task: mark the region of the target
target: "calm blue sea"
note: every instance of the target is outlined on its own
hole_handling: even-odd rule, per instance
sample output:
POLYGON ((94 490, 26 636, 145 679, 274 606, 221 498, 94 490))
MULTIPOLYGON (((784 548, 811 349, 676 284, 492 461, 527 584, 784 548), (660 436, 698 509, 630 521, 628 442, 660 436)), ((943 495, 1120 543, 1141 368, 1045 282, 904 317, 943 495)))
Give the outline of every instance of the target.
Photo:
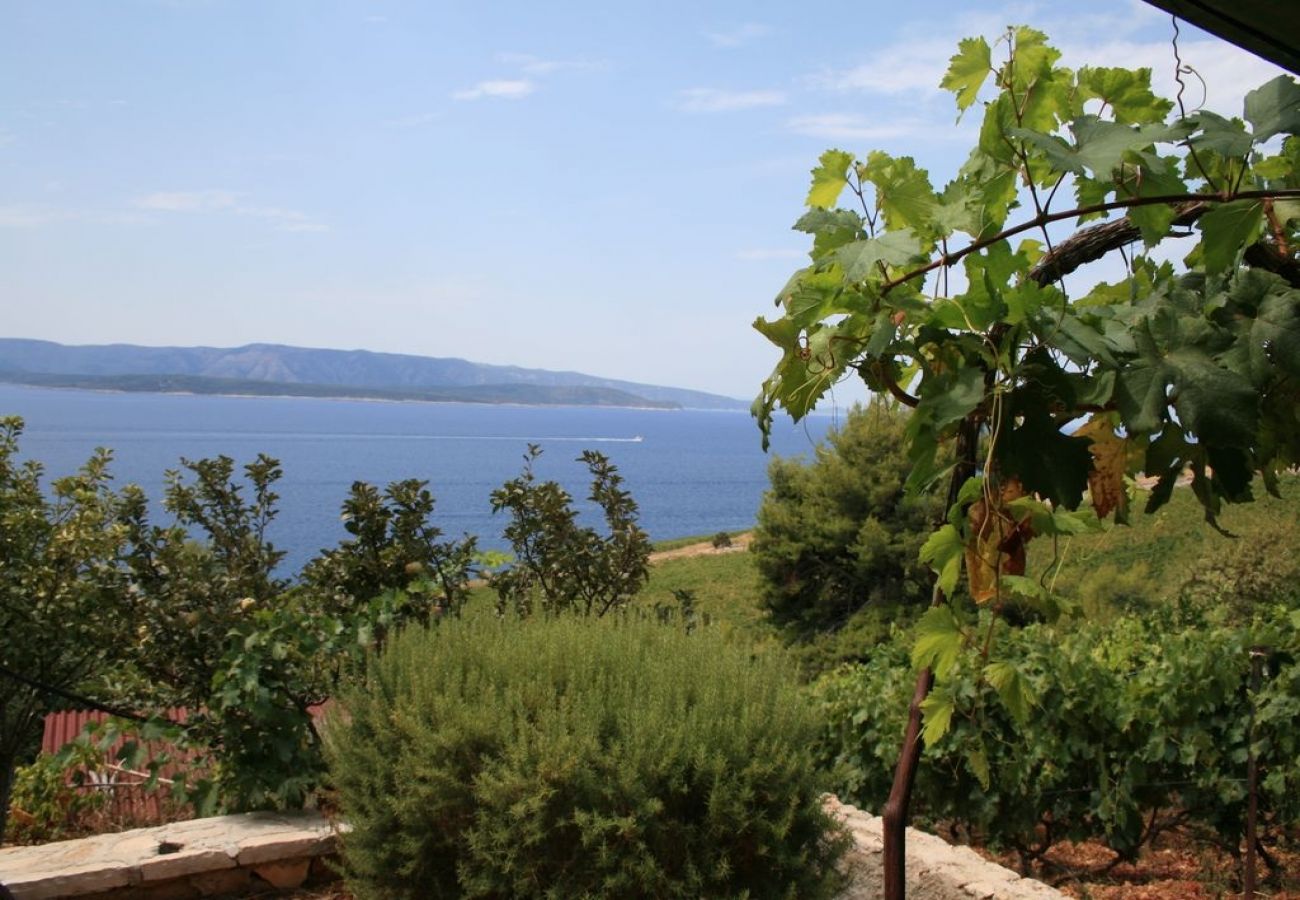
MULTIPOLYGON (((489 492, 519 473, 528 442, 542 445, 538 475, 559 481, 579 501, 589 490, 585 468, 574 459, 586 448, 602 451, 618 466, 641 510, 641 524, 655 540, 751 527, 766 483, 767 463, 753 418, 742 412, 529 407, 333 400, 106 393, 0 385, 0 415, 20 414, 26 421, 21 455, 42 461, 51 477, 73 472, 98 445, 113 449, 115 481, 139 484, 155 502, 155 521, 168 521, 156 503, 162 495, 164 470, 178 467, 180 457, 195 459, 224 453, 242 464, 263 452, 282 461, 280 513, 272 527, 272 541, 287 553, 285 570, 295 573, 307 559, 346 536, 339 519, 340 504, 355 479, 380 484, 411 477, 427 480, 438 502, 433 522, 447 534, 475 533, 484 547, 504 549, 502 517, 491 514, 489 492)), ((813 416, 798 425, 779 420, 771 452, 782 455, 809 454, 834 420, 829 416, 813 416)))

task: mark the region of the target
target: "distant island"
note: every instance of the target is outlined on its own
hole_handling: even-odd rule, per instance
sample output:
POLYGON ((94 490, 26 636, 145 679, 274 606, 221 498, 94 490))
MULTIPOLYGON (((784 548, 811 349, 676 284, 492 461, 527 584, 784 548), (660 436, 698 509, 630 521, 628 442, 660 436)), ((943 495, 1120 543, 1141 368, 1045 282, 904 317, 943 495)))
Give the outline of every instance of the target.
POLYGON ((355 350, 314 349, 272 344, 251 344, 234 348, 186 347, 152 347, 124 344, 74 346, 39 340, 0 337, 0 382, 37 386, 137 392, 316 397, 325 398, 542 405, 604 406, 649 408, 746 409, 747 402, 711 393, 608 379, 577 373, 482 364, 455 358, 438 358, 355 350))

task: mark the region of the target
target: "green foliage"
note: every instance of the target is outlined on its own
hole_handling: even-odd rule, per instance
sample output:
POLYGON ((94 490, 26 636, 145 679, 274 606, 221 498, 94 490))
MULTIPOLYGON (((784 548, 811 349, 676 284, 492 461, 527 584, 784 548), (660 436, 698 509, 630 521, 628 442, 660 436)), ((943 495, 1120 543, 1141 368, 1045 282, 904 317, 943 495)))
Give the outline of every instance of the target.
MULTIPOLYGON (((755 324, 783 353, 753 409, 765 430, 778 406, 799 419, 841 376, 856 371, 871 390, 915 405, 906 440, 916 490, 945 472, 940 449, 967 425, 984 435, 990 491, 1009 480, 1057 506, 1074 509, 1101 476, 1113 488, 1122 474, 1146 471, 1160 479, 1151 508, 1166 502, 1175 479, 1190 465, 1197 497, 1212 522, 1224 503, 1250 499, 1254 473, 1272 490, 1277 473, 1300 460, 1299 292, 1294 282, 1296 173, 1300 86, 1284 75, 1246 96, 1244 124, 1207 113, 1169 119, 1174 104, 1151 93, 1149 70, 1065 69, 1041 32, 1015 27, 1004 36, 1005 59, 994 61, 984 40, 964 40, 943 81, 965 111, 990 82, 979 139, 966 164, 941 190, 908 157, 828 151, 814 172, 807 213, 795 227, 812 234, 811 264, 795 273, 780 295, 781 318, 755 324), (1201 230, 1186 273, 1138 257, 1126 285, 1103 285, 1087 297, 1071 297, 1058 279, 1140 235, 1150 248, 1191 222, 1201 230), (1101 415, 1126 449, 1112 470, 1098 467, 1093 439, 1063 430, 1082 415, 1101 415), (1049 223, 1116 212, 1116 228, 1087 242, 1052 238, 1049 223), (945 272, 959 262, 966 268, 961 290, 949 293, 945 272), (1072 188, 1077 205, 1067 210, 1053 203, 1072 188), (1018 224, 1007 220, 1022 202, 1032 207, 1018 224), (847 188, 858 210, 836 208, 847 188), (1287 135, 1281 154, 1273 152, 1277 135, 1287 135), (1040 232, 1036 238, 1011 242, 1026 231, 1040 232)), ((969 550, 977 539, 956 521, 969 550)))
POLYGON ((297 587, 274 573, 282 554, 267 541, 267 527, 276 515, 274 484, 282 475, 278 462, 262 455, 243 469, 247 485, 236 480, 231 458, 182 462, 192 481, 170 472, 165 507, 176 519, 170 527, 149 526, 144 495, 132 487, 125 491, 132 549, 129 558, 136 639, 121 652, 128 669, 102 680, 128 703, 186 707, 188 715, 173 742, 195 756, 194 772, 180 788, 200 813, 303 806, 319 784, 325 770, 312 710, 327 700, 394 626, 458 611, 467 594, 475 541, 440 541, 441 532, 428 522, 435 503, 423 482, 412 480, 391 483, 384 492, 358 481, 342 506, 351 538, 308 563, 297 587))
POLYGON ((902 448, 908 418, 879 402, 850 412, 842 427, 831 431, 810 465, 797 460, 774 460, 769 468, 771 487, 762 500, 750 552, 764 581, 761 603, 775 623, 800 640, 811 640, 821 633, 845 627, 864 606, 891 610, 928 601, 930 592, 927 575, 917 556, 938 508, 930 499, 907 496, 903 488, 908 464, 902 448))
POLYGON ((81 789, 95 772, 104 771, 106 760, 104 754, 88 742, 76 741, 57 754, 42 753, 31 763, 16 770, 11 801, 13 826, 5 837, 9 842, 18 844, 41 843, 65 839, 81 832, 87 817, 103 808, 107 795, 101 791, 86 791, 81 789))
POLYGON ((530 615, 536 610, 546 614, 569 612, 599 616, 624 607, 644 584, 648 575, 649 539, 636 523, 638 508, 630 494, 621 487, 622 478, 606 457, 594 451, 585 451, 578 460, 586 464, 593 480, 589 499, 603 510, 607 534, 602 535, 592 528, 579 525, 571 497, 556 481, 537 481, 532 465, 542 452, 536 445, 529 445, 523 473, 491 494, 493 512, 507 511, 511 519, 503 531, 515 555, 514 564, 488 577, 499 596, 498 611, 510 609, 521 615, 530 615))
MULTIPOLYGON (((1035 858, 1056 841, 1099 838, 1126 857, 1154 838, 1160 826, 1180 819, 1201 823, 1235 843, 1244 822, 1246 761, 1253 705, 1257 726, 1253 741, 1261 766, 1261 820, 1275 832, 1300 825, 1300 743, 1292 726, 1300 704, 1300 647, 1293 605, 1259 607, 1253 620, 1215 625, 1201 615, 1125 616, 1108 625, 1086 624, 1063 630, 1042 624, 1003 631, 996 644, 998 657, 987 663, 978 652, 959 652, 946 661, 949 673, 927 700, 926 764, 918 775, 916 802, 921 820, 963 826, 979 839, 1035 858), (1259 692, 1250 691, 1250 647, 1269 647, 1267 671, 1259 692)), ((914 677, 902 635, 866 662, 826 676, 817 687, 831 727, 826 734, 824 763, 839 767, 842 795, 871 807, 887 794, 914 677)), ((989 613, 969 627, 989 627, 989 613)))
POLYGON ((820 723, 798 696, 785 668, 729 643, 708 627, 689 634, 630 617, 563 617, 535 620, 468 618, 399 634, 375 663, 364 687, 349 692, 325 734, 343 813, 354 829, 342 839, 349 885, 359 897, 832 897, 841 884, 835 866, 847 839, 824 811, 810 750, 820 723))
POLYGON ((412 479, 392 483, 382 492, 366 482, 355 482, 343 506, 344 527, 352 537, 331 550, 325 550, 303 569, 302 580, 316 607, 339 615, 363 606, 386 591, 404 589, 408 599, 415 595, 418 603, 411 616, 422 621, 430 614, 457 613, 468 596, 469 575, 476 553, 477 540, 467 535, 461 541, 441 541, 442 532, 429 522, 436 503, 425 482, 412 479))
MULTIPOLYGON (((120 499, 109 487, 109 451, 99 449, 77 473, 42 486, 42 467, 34 461, 20 462, 17 458, 22 420, 0 417, 0 664, 5 670, 68 691, 102 667, 123 638, 125 581, 120 563, 128 538, 120 499)), ((60 699, 6 676, 0 676, 0 839, 4 834, 13 767, 38 747, 43 717, 60 699)))
POLYGON ((192 479, 187 482, 179 471, 168 471, 164 507, 175 519, 170 526, 151 526, 147 520, 148 498, 132 485, 123 491, 130 525, 130 564, 132 616, 136 634, 130 662, 147 680, 157 706, 203 707, 226 650, 227 636, 257 608, 273 603, 289 584, 274 572, 283 555, 268 541, 267 528, 275 516, 277 495, 272 488, 282 475, 278 462, 264 455, 244 467, 245 486, 234 479, 234 460, 224 456, 181 463, 192 479), (244 496, 251 487, 252 501, 244 496))
POLYGON ((711 544, 714 549, 722 549, 731 548, 733 544, 732 539, 730 534, 726 532, 719 532, 712 537, 711 544))

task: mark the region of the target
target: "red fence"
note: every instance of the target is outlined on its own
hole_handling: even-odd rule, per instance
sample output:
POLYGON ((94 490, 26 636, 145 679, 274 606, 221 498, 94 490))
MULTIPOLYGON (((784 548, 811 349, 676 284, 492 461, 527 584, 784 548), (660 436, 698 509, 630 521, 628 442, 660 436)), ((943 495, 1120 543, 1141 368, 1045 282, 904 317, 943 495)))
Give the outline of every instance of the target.
MULTIPOLYGON (((80 790, 87 792, 100 792, 107 797, 101 814, 114 823, 137 825, 155 824, 188 816, 191 811, 172 800, 170 788, 173 780, 185 771, 194 757, 162 742, 145 742, 145 764, 136 770, 116 762, 116 754, 125 741, 120 738, 107 751, 107 762, 101 770, 88 772, 80 790), (158 784, 151 789, 145 786, 150 776, 148 763, 165 755, 167 759, 161 768, 158 784)), ((89 722, 101 723, 109 718, 105 713, 93 711, 62 711, 45 716, 42 752, 56 753, 79 736, 89 722)), ((164 712, 173 721, 184 721, 187 712, 183 709, 169 709, 164 712)))

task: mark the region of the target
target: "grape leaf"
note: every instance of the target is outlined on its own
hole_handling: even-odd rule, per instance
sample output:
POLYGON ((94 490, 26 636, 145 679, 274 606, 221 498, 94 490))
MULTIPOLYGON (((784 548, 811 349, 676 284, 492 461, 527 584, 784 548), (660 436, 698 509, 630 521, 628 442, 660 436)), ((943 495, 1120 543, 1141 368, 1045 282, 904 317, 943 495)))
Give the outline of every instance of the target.
POLYGON ((1116 434, 1113 423, 1109 416, 1096 415, 1087 423, 1074 432, 1075 436, 1089 438, 1092 442, 1089 447, 1093 460, 1088 480, 1091 503, 1098 519, 1104 519, 1114 510, 1122 518, 1127 507, 1127 493, 1124 480, 1127 468, 1128 441, 1116 434))
POLYGON ((938 201, 925 170, 917 168, 912 157, 894 157, 879 151, 873 151, 859 173, 861 177, 873 184, 876 189, 876 207, 882 211, 887 227, 892 230, 920 227, 933 217, 938 201))
POLYGON ((1255 142, 1260 143, 1279 133, 1300 134, 1300 84, 1287 75, 1280 75, 1247 94, 1244 100, 1244 118, 1251 123, 1255 142))
POLYGON ((1033 694, 1027 680, 1015 666, 1005 661, 996 661, 986 666, 984 672, 985 677, 994 688, 1007 710, 1017 722, 1024 723, 1028 718, 1033 701, 1033 694))
POLYGON ((861 281, 872 275, 880 275, 878 263, 896 266, 903 266, 919 258, 921 249, 921 242, 909 228, 899 231, 890 231, 877 238, 870 238, 845 245, 835 252, 835 258, 843 268, 845 278, 850 281, 861 281))
POLYGON ((1079 70, 1077 78, 1081 100, 1099 99, 1110 106, 1116 121, 1126 124, 1143 124, 1163 122, 1173 107, 1172 101, 1155 96, 1150 89, 1151 72, 1149 68, 1128 69, 1101 67, 1084 67, 1079 70))
POLYGON ((991 49, 983 37, 961 39, 958 45, 958 53, 951 57, 948 69, 940 83, 940 87, 955 92, 959 116, 976 101, 978 92, 991 72, 991 49))
POLYGON ((1258 237, 1264 226, 1263 202, 1252 200, 1239 200, 1219 205, 1206 212, 1199 220, 1202 236, 1203 264, 1207 274, 1221 273, 1236 265, 1237 259, 1244 249, 1258 237))
POLYGON ((964 546, 960 533, 949 523, 931 534, 920 550, 919 557, 921 562, 928 563, 938 576, 938 587, 949 597, 956 586, 960 573, 964 546))
POLYGON ((963 643, 963 637, 958 623, 950 607, 945 604, 928 609, 915 626, 916 639, 911 652, 911 660, 914 668, 930 668, 940 680, 949 673, 958 659, 963 643))
POLYGON ((853 155, 847 152, 833 149, 824 152, 819 159, 819 166, 812 170, 812 183, 805 204, 812 207, 830 208, 834 206, 847 183, 847 173, 853 162, 853 155))
POLYGON ((933 692, 922 703, 920 707, 924 716, 924 728, 922 734, 922 739, 926 745, 933 745, 945 735, 951 726, 951 722, 955 709, 952 699, 933 692))

